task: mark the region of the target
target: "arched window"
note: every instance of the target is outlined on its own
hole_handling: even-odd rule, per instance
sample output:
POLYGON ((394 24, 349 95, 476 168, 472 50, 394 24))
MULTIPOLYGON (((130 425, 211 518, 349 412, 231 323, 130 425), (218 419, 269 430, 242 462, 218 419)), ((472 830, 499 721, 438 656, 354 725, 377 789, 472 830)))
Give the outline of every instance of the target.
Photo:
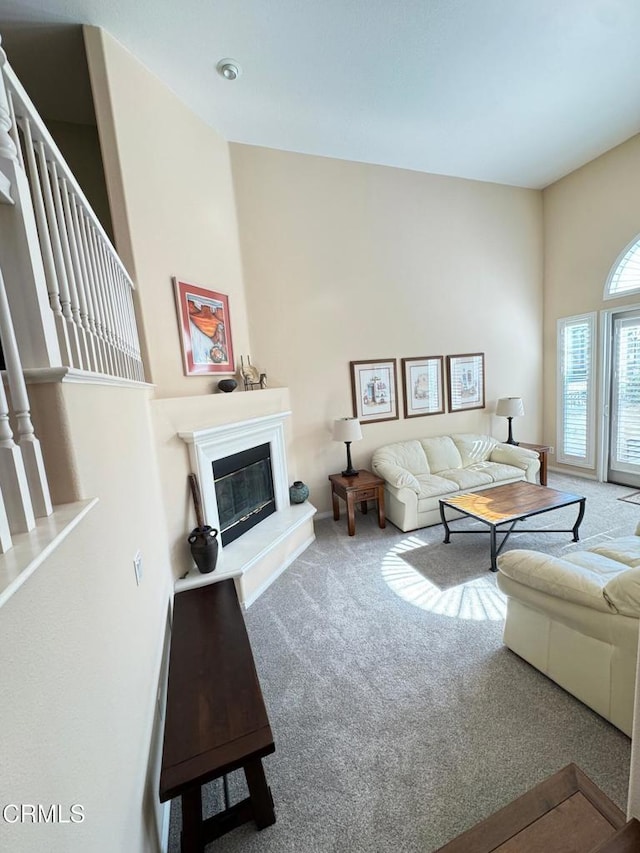
POLYGON ((612 268, 606 282, 604 294, 605 299, 614 298, 631 292, 640 292, 640 237, 636 237, 623 251, 612 268))

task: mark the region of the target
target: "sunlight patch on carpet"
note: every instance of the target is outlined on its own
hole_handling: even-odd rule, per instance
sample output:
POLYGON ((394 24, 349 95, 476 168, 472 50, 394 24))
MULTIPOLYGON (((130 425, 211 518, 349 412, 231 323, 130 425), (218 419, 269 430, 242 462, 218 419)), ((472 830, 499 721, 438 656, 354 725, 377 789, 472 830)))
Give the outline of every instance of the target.
POLYGON ((506 600, 495 584, 495 576, 480 577, 447 589, 441 590, 403 559, 403 555, 412 550, 424 547, 428 544, 417 536, 409 536, 393 547, 384 555, 381 567, 382 576, 392 591, 409 603, 422 609, 446 617, 477 621, 499 621, 504 619, 506 611, 506 600))

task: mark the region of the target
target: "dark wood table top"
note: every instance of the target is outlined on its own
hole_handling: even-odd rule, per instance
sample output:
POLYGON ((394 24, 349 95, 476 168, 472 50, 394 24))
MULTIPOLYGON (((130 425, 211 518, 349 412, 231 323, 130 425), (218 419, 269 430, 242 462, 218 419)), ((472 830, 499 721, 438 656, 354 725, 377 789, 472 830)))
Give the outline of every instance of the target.
POLYGON ((274 751, 275 747, 244 621, 233 580, 229 579, 181 592, 175 595, 170 654, 164 741, 160 783, 160 800, 164 801, 180 794, 185 787, 206 782, 242 765, 248 757, 261 757, 274 751))
POLYGON ((364 469, 360 469, 358 475, 348 477, 338 473, 329 475, 328 479, 335 485, 339 486, 346 490, 354 489, 371 488, 384 484, 384 480, 378 476, 369 471, 364 469))
POLYGON ((474 492, 466 493, 440 499, 440 503, 463 512, 467 515, 494 525, 526 517, 549 510, 565 506, 585 500, 582 496, 553 489, 528 482, 521 481, 474 492))

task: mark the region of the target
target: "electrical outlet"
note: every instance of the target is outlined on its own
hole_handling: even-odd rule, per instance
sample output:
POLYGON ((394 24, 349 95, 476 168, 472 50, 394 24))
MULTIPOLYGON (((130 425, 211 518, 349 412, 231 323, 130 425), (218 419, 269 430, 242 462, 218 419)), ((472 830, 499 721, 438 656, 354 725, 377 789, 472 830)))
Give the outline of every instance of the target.
POLYGON ((549 449, 549 453, 552 455, 556 454, 555 453, 555 448, 552 446, 550 446, 549 449))
POLYGON ((133 561, 134 569, 136 579, 136 583, 139 587, 143 576, 142 559, 141 551, 138 551, 135 556, 133 561))

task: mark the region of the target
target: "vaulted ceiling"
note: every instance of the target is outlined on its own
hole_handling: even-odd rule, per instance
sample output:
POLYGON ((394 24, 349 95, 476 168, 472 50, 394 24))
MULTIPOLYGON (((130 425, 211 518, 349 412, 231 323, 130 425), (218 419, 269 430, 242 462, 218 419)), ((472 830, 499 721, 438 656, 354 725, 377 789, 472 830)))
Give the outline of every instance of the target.
MULTIPOLYGON (((0 0, 0 32, 5 29, 10 62, 12 43, 39 37, 44 50, 55 41, 55 29, 83 22, 103 27, 146 65, 189 106, 228 140, 301 152, 528 187, 543 187, 640 131, 640 2, 633 0, 198 0, 0 0), (215 71, 222 58, 234 58, 242 71, 235 81, 226 80, 215 71)), ((72 62, 72 51, 63 51, 63 62, 72 62)))

